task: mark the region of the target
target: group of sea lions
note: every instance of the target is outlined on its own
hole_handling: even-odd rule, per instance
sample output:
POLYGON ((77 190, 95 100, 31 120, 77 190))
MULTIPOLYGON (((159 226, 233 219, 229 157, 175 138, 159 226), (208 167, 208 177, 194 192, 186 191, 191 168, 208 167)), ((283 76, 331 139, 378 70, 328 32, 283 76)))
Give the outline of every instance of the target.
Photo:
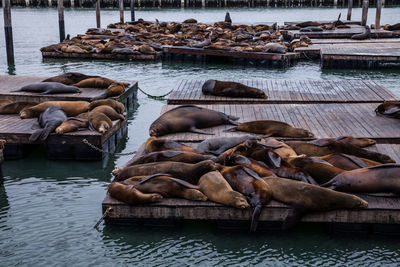
POLYGON ((361 198, 350 193, 400 193, 400 167, 390 156, 364 149, 376 143, 370 139, 358 139, 348 136, 336 138, 317 139, 312 141, 279 141, 272 137, 257 137, 250 134, 236 137, 219 137, 206 139, 195 148, 166 139, 151 137, 146 141, 143 153, 136 156, 124 166, 113 171, 114 181, 109 188, 110 196, 131 205, 156 202, 165 197, 174 197, 200 201, 210 200, 225 205, 242 209, 253 208, 250 230, 255 232, 262 207, 272 199, 287 204, 292 208, 284 223, 284 228, 291 228, 307 213, 317 211, 326 211, 338 209, 353 209, 366 208, 368 203, 361 198))

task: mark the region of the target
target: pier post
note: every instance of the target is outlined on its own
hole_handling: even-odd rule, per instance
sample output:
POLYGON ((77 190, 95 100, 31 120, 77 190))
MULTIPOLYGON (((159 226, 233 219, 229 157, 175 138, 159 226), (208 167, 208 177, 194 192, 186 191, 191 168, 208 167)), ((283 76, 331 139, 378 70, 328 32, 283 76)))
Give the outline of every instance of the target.
POLYGON ((347 20, 350 21, 351 21, 352 9, 353 4, 353 0, 348 0, 348 5, 347 20))
POLYGON ((334 0, 334 4, 333 2, 334 7, 337 7, 338 1, 339 0, 334 0))
POLYGON ((380 22, 381 14, 382 4, 382 0, 377 0, 376 12, 375 25, 375 29, 380 29, 380 22))
POLYGON ((96 3, 96 26, 97 28, 101 28, 100 13, 100 0, 97 0, 96 3))
POLYGON ((60 42, 64 41, 65 39, 65 32, 64 15, 63 4, 63 0, 58 0, 58 12, 59 22, 59 26, 60 42))
POLYGON ((26 7, 29 7, 30 3, 29 0, 25 0, 26 7))
POLYGON ((369 1, 367 0, 363 0, 362 7, 362 11, 361 26, 365 26, 367 22, 368 13, 368 9, 369 1))
POLYGON ((72 8, 76 5, 75 4, 74 0, 70 0, 70 5, 72 8))
POLYGON ((134 4, 134 0, 130 0, 130 4, 131 16, 131 20, 132 22, 135 21, 135 13, 134 4))
POLYGON ((120 16, 120 22, 123 23, 124 23, 124 5, 123 0, 119 0, 119 4, 120 16))
POLYGON ((5 38, 6 44, 7 62, 9 66, 13 66, 14 64, 14 59, 13 38, 12 32, 11 11, 11 7, 10 0, 2 0, 3 12, 4 20, 4 24, 5 38))
POLYGON ((52 0, 48 0, 48 6, 51 7, 52 5, 52 0))

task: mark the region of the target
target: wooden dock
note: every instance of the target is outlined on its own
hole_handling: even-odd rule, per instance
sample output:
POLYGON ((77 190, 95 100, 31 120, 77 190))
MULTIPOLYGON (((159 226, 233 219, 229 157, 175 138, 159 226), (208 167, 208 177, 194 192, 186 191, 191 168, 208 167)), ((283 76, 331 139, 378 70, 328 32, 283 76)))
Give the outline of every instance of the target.
MULTIPOLYGON (((332 30, 326 30, 315 32, 302 32, 299 30, 290 30, 294 35, 295 38, 299 38, 302 35, 306 35, 310 38, 320 39, 327 38, 331 39, 336 38, 349 38, 355 34, 363 33, 364 31, 364 27, 359 25, 348 25, 352 28, 339 28, 332 30)), ((380 29, 378 30, 372 29, 371 32, 371 38, 389 38, 393 36, 393 32, 380 29)))
POLYGON ((59 58, 92 59, 115 60, 145 60, 156 61, 161 59, 161 52, 157 52, 154 54, 137 54, 139 55, 131 54, 113 54, 91 53, 76 53, 56 52, 42 52, 43 59, 44 58, 59 58))
MULTIPOLYGON (((26 76, 0 75, 0 100, 5 99, 13 101, 32 101, 36 102, 55 101, 90 101, 94 97, 96 97, 104 93, 105 89, 91 88, 80 88, 83 93, 63 94, 49 94, 43 95, 27 92, 10 92, 16 90, 28 84, 42 81, 49 77, 26 76)), ((128 110, 136 100, 137 96, 138 81, 130 81, 130 86, 126 89, 124 93, 117 97, 112 98, 124 104, 128 110)))
POLYGON ((374 103, 397 99, 399 98, 386 88, 373 81, 363 80, 346 80, 318 81, 306 80, 302 81, 286 80, 233 80, 244 84, 261 89, 265 92, 268 97, 267 99, 248 98, 233 98, 208 95, 204 95, 200 89, 206 80, 180 80, 168 98, 168 104, 237 104, 256 103, 254 104, 268 103, 272 104, 277 103, 283 104, 288 103, 296 104, 303 103, 374 103))

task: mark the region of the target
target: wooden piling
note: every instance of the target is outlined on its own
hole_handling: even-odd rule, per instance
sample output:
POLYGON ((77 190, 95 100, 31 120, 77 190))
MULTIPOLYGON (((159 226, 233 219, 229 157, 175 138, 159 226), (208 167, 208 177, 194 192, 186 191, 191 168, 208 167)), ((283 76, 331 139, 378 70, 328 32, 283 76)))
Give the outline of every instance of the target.
POLYGON ((63 42, 65 39, 65 32, 64 15, 63 4, 63 0, 58 0, 58 8, 59 24, 60 42, 63 42))
POLYGON ((353 0, 348 0, 348 5, 347 20, 350 21, 351 21, 352 9, 353 4, 353 0))
POLYGON ((96 5, 96 26, 97 28, 101 28, 100 13, 100 0, 97 0, 96 5))
POLYGON ((380 29, 380 22, 381 14, 382 4, 382 0, 377 0, 376 14, 375 23, 375 29, 380 29))
POLYGON ((368 13, 368 9, 369 1, 367 0, 363 0, 362 5, 362 12, 361 25, 364 26, 366 25, 367 21, 368 13))
POLYGON ((7 62, 9 66, 14 64, 14 59, 13 38, 12 32, 11 11, 11 7, 10 0, 2 0, 3 11, 4 21, 5 38, 6 44, 7 62))
POLYGON ((120 22, 123 23, 124 23, 124 5, 123 0, 119 0, 120 17, 120 22))
POLYGON ((333 3, 334 7, 337 7, 338 1, 336 0, 334 0, 334 5, 333 3))
POLYGON ((131 16, 131 20, 132 22, 135 21, 135 15, 134 4, 134 0, 130 0, 130 6, 131 16))

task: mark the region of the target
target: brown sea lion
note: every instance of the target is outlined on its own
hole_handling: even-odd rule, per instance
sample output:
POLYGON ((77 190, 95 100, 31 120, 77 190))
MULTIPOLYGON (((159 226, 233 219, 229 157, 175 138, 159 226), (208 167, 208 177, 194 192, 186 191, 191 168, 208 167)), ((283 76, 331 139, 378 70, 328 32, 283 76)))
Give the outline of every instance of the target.
POLYGON ((334 166, 341 169, 346 170, 352 170, 362 168, 370 167, 374 166, 381 165, 381 163, 374 161, 346 154, 340 153, 336 153, 320 157, 323 160, 328 162, 334 166))
POLYGON ((136 189, 133 185, 126 185, 118 182, 115 182, 111 183, 108 189, 110 196, 118 200, 126 203, 130 205, 140 204, 147 203, 152 203, 160 201, 163 197, 159 194, 145 194, 136 189))
POLYGON ((267 135, 268 136, 273 136, 286 137, 299 138, 303 137, 306 138, 315 136, 311 132, 305 129, 300 128, 296 128, 287 123, 279 121, 269 120, 259 120, 255 121, 252 121, 238 124, 239 125, 226 131, 241 131, 267 135))
POLYGON ((384 115, 385 116, 389 117, 400 118, 400 101, 385 101, 385 102, 379 105, 375 110, 376 114, 384 115))
POLYGON ((248 168, 256 172, 260 177, 275 176, 276 176, 266 165, 261 162, 255 160, 241 155, 234 155, 227 163, 226 161, 226 165, 231 166, 240 165, 244 167, 248 168))
POLYGON ((100 105, 102 106, 98 106, 91 110, 91 112, 99 112, 104 114, 108 117, 113 121, 114 120, 120 120, 124 121, 125 120, 125 116, 121 114, 120 114, 111 107, 107 105, 100 105))
POLYGON ((61 107, 57 105, 52 105, 49 107, 39 116, 38 121, 39 125, 42 129, 37 130, 29 137, 29 141, 32 142, 36 141, 39 139, 42 141, 46 140, 50 134, 52 132, 67 119, 67 117, 61 107))
POLYGON ((88 53, 88 51, 79 47, 80 46, 74 45, 62 45, 60 49, 61 49, 62 52, 69 53, 77 53, 81 54, 88 53))
POLYGON ((393 193, 400 194, 400 164, 383 164, 377 166, 346 171, 338 175, 322 186, 335 190, 347 192, 379 193, 393 193))
POLYGON ((201 192, 206 195, 208 199, 217 203, 242 209, 250 207, 246 199, 242 194, 238 192, 233 190, 229 184, 221 174, 221 173, 217 171, 213 171, 205 174, 200 177, 198 184, 201 192))
POLYGON ((191 132, 205 134, 210 134, 199 129, 200 128, 204 128, 227 124, 237 125, 233 120, 238 120, 238 118, 216 111, 191 105, 183 105, 185 106, 180 106, 166 112, 151 124, 149 131, 150 136, 160 136, 172 133, 181 132, 191 132))
POLYGON ((116 84, 114 83, 110 85, 104 93, 98 96, 91 99, 91 101, 100 100, 98 99, 103 99, 111 97, 118 96, 124 93, 125 91, 125 86, 121 84, 116 84))
POLYGON ((272 53, 278 53, 283 54, 287 52, 287 48, 284 46, 280 44, 276 43, 267 43, 263 48, 265 52, 272 53))
POLYGON ((0 107, 8 104, 15 103, 13 101, 6 99, 1 99, 0 102, 0 107))
POLYGON ((19 114, 23 109, 31 107, 36 105, 40 103, 36 102, 32 102, 18 101, 16 102, 12 102, 8 104, 2 105, 0 107, 0 114, 19 114))
POLYGON ((333 139, 317 139, 312 141, 285 141, 285 143, 292 147, 294 151, 298 154, 304 154, 308 156, 315 156, 319 157, 335 153, 343 153, 360 157, 383 163, 393 163, 395 162, 392 158, 387 155, 367 150, 353 145, 349 143, 339 142, 333 139))
POLYGON ((312 26, 318 27, 316 26, 322 26, 322 24, 318 22, 314 21, 306 21, 304 22, 303 22, 296 24, 296 26, 302 28, 312 26))
POLYGON ((74 85, 75 86, 82 88, 108 88, 110 85, 115 84, 120 84, 124 86, 129 86, 129 83, 118 82, 107 78, 99 77, 101 78, 90 78, 82 80, 74 85))
POLYGON ((58 82, 63 84, 68 85, 74 84, 79 82, 82 80, 90 78, 98 78, 101 76, 91 76, 80 73, 74 72, 70 72, 60 75, 51 77, 44 80, 41 82, 58 82))
POLYGON ((208 95, 224 96, 231 97, 235 97, 258 98, 262 98, 266 100, 267 96, 264 91, 257 88, 251 87, 237 82, 225 81, 212 80, 208 80, 202 85, 202 90, 203 94, 208 95))
POLYGON ((37 117, 43 112, 50 106, 53 105, 57 105, 61 107, 68 117, 71 117, 76 116, 88 110, 89 102, 85 101, 47 101, 37 105, 21 110, 20 115, 21 119, 23 119, 37 117))
POLYGON ((88 113, 89 129, 94 130, 102 134, 106 132, 110 129, 112 128, 113 124, 110 118, 103 113, 99 112, 91 111, 88 113))
POLYGON ((148 44, 144 44, 139 47, 139 51, 144 54, 153 54, 155 53, 155 49, 149 45, 148 44))
POLYGON ((147 139, 145 145, 145 152, 148 153, 152 152, 168 150, 181 151, 185 151, 199 153, 203 153, 203 151, 199 150, 183 144, 167 139, 161 139, 153 136, 147 139))
POLYGON ((180 179, 174 178, 167 174, 160 174, 156 174, 148 176, 142 176, 134 177, 124 180, 124 183, 134 185, 140 192, 147 193, 156 193, 160 194, 164 197, 169 198, 182 198, 195 201, 206 201, 207 197, 200 191, 198 186, 189 183, 180 179))
POLYGON ((376 141, 368 138, 355 138, 351 136, 342 136, 335 139, 335 140, 342 143, 348 143, 355 146, 362 147, 360 148, 371 146, 376 144, 376 141))
POLYGON ((61 125, 56 128, 55 132, 58 134, 62 134, 76 131, 82 128, 87 128, 89 127, 89 123, 88 119, 84 119, 72 117, 71 118, 67 118, 61 125))
POLYGON ((287 229, 293 227, 307 213, 311 211, 326 211, 338 209, 358 209, 367 207, 368 203, 362 199, 356 196, 331 190, 302 182, 281 178, 266 177, 262 179, 267 183, 271 190, 273 199, 291 206, 293 208, 289 213, 284 223, 284 228, 287 229))
POLYGON ((387 28, 387 30, 391 31, 400 30, 400 23, 396 23, 398 24, 389 25, 387 28))
POLYGON ((231 137, 217 137, 209 138, 203 141, 198 145, 198 149, 199 149, 207 153, 211 153, 215 155, 219 155, 227 150, 236 146, 242 143, 247 140, 254 140, 259 138, 253 135, 248 134, 246 135, 231 137))
POLYGON ((98 100, 91 102, 89 106, 89 110, 93 110, 95 108, 99 106, 106 105, 111 107, 120 114, 123 114, 125 111, 125 106, 121 103, 115 100, 111 99, 101 99, 103 100, 98 100))
POLYGON ((289 146, 286 143, 279 141, 276 139, 272 137, 270 137, 260 141, 263 143, 265 143, 268 147, 272 148, 274 152, 278 154, 283 160, 287 160, 292 157, 297 157, 297 153, 289 146))
POLYGON ((237 191, 247 197, 251 206, 252 206, 254 210, 251 222, 250 231, 253 232, 256 230, 258 222, 259 217, 261 212, 262 206, 266 205, 270 200, 272 193, 268 185, 253 171, 245 167, 239 166, 232 167, 223 167, 220 171, 233 190, 237 191))
POLYGON ((205 173, 216 170, 217 168, 216 164, 212 160, 207 160, 194 164, 185 163, 179 162, 172 162, 168 161, 160 162, 149 163, 138 165, 131 166, 123 169, 115 175, 115 180, 123 180, 135 176, 148 175, 152 175, 158 173, 165 173, 169 174, 174 177, 184 180, 192 184, 197 184, 199 178, 205 173))
POLYGON ((197 23, 197 20, 193 18, 189 18, 191 19, 187 19, 182 22, 184 23, 197 23))

